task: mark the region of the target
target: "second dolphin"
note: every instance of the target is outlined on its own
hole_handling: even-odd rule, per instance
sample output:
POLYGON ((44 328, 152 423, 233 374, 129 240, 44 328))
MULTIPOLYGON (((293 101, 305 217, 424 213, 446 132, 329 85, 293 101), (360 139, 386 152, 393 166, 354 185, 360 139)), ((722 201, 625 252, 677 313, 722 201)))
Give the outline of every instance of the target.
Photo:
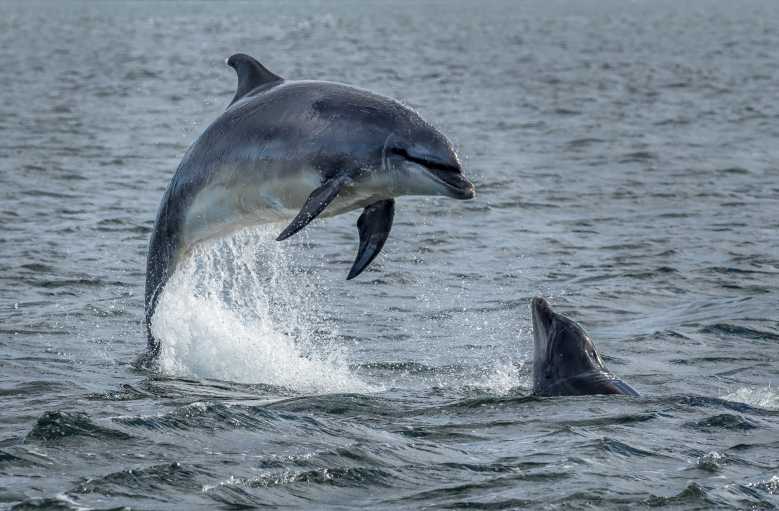
POLYGON ((638 396, 638 392, 607 369, 590 338, 578 323, 554 311, 545 299, 538 297, 533 299, 531 308, 534 342, 534 394, 544 396, 584 395, 597 394, 618 394, 638 396))

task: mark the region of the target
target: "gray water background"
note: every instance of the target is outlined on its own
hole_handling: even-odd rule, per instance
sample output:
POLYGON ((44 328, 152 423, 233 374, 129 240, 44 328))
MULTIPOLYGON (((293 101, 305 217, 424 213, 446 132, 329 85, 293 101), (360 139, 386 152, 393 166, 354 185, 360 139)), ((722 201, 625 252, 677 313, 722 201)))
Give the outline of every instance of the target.
POLYGON ((640 507, 773 509, 779 506, 779 354, 779 3, 769 1, 589 2, 360 2, 224 3, 2 2, 0 11, 0 508, 201 509, 277 506, 308 508, 620 509, 640 507), (161 195, 188 145, 224 109, 234 93, 235 77, 222 61, 237 50, 251 54, 284 78, 341 81, 402 99, 452 138, 478 190, 476 201, 408 197, 398 201, 395 225, 383 254, 359 280, 344 281, 356 246, 356 213, 312 224, 291 246, 302 269, 315 276, 315 289, 300 292, 317 303, 311 327, 338 348, 352 375, 376 391, 314 392, 245 379, 239 383, 189 376, 142 373, 130 366, 145 344, 141 325, 147 242, 161 195), (531 347, 528 301, 539 293, 585 326, 609 365, 642 393, 639 399, 599 397, 541 399, 530 397, 531 347))

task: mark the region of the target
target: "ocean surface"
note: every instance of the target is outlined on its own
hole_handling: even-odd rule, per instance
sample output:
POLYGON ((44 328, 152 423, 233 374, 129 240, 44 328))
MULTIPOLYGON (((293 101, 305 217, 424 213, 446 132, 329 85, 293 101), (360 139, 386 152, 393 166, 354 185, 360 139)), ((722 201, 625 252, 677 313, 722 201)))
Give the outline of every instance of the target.
POLYGON ((779 1, 554 1, 532 2, 50 2, 5 1, 0 4, 0 509, 493 509, 774 509, 779 507, 779 1), (356 212, 315 222, 283 244, 271 241, 284 225, 262 226, 201 247, 170 283, 154 324, 167 339, 157 373, 132 368, 146 344, 142 324, 146 250, 159 200, 187 147, 230 102, 237 80, 223 59, 242 50, 285 78, 341 81, 397 98, 416 109, 454 142, 477 189, 477 199, 400 198, 394 228, 381 256, 355 281, 344 280, 357 248, 356 212), (642 397, 539 398, 531 396, 532 346, 529 301, 540 294, 587 329, 611 370, 638 389, 642 397))

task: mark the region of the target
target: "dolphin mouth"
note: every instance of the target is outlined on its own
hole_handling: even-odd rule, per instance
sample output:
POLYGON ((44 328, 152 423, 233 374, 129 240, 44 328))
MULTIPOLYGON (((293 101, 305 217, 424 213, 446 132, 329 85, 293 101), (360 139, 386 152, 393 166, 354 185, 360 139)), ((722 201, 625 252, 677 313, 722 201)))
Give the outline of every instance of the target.
POLYGON ((419 155, 411 154, 408 150, 401 148, 390 148, 389 152, 399 156, 407 161, 420 166, 424 168, 429 176, 437 183, 443 186, 449 196, 456 199, 468 200, 475 197, 475 186, 463 175, 461 167, 456 157, 450 158, 442 158, 426 155, 419 155))
POLYGON ((469 200, 475 198, 475 187, 461 172, 450 169, 440 169, 426 166, 426 168, 434 179, 443 185, 452 198, 464 200, 469 200))

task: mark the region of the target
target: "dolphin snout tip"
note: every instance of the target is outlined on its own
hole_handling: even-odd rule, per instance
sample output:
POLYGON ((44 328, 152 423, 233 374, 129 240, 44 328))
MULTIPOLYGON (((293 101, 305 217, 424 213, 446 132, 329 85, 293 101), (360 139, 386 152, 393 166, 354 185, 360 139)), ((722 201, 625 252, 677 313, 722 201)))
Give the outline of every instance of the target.
POLYGON ((469 186, 464 188, 454 189, 451 188, 443 193, 447 196, 459 200, 470 200, 474 198, 476 194, 474 186, 469 186))
POLYGON ((459 183, 457 183, 458 192, 456 198, 463 200, 470 200, 476 197, 476 189, 474 183, 469 179, 460 171, 459 178, 459 183))
POLYGON ((531 310, 533 315, 537 315, 544 314, 551 312, 551 308, 549 304, 546 299, 540 296, 532 298, 531 305, 531 310))

